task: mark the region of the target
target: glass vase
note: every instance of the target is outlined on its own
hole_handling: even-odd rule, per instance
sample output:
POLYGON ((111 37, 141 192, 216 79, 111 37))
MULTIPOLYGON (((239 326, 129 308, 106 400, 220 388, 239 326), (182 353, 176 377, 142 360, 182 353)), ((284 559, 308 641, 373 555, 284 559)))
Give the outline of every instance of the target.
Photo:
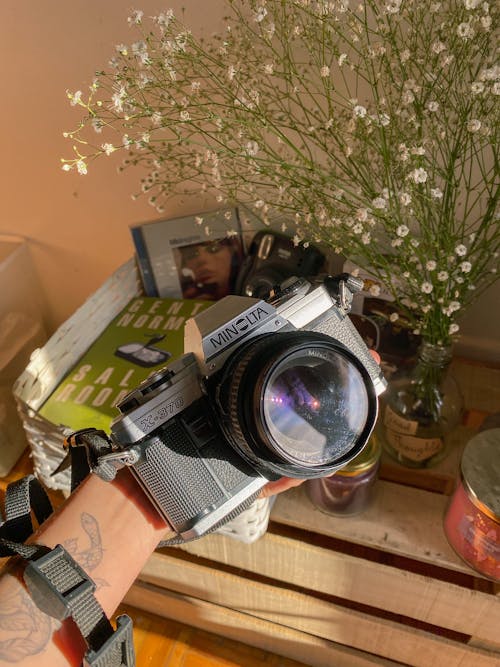
POLYGON ((447 434, 454 429, 460 421, 463 408, 463 399, 457 383, 449 369, 452 356, 451 345, 442 346, 424 341, 419 350, 418 358, 413 368, 391 379, 386 393, 381 402, 381 422, 379 430, 384 449, 391 457, 404 466, 415 468, 431 467, 443 459, 447 453, 447 434))

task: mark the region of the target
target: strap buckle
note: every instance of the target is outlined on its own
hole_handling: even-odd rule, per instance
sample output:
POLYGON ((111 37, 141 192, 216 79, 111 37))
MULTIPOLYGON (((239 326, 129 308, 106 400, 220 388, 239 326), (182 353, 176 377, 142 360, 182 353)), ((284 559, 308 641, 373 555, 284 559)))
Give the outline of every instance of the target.
POLYGON ((29 562, 24 573, 24 579, 34 602, 44 613, 59 620, 63 620, 71 615, 71 611, 76 601, 84 596, 92 595, 96 589, 93 581, 89 579, 85 572, 61 545, 57 545, 54 549, 34 560, 29 562), (57 581, 57 589, 54 582, 57 581))
POLYGON ((135 654, 133 644, 133 627, 131 619, 126 615, 117 616, 117 628, 102 646, 96 651, 90 650, 85 654, 83 662, 83 667, 135 667, 135 654))
MULTIPOLYGON (((93 581, 61 544, 52 549, 40 544, 22 544, 7 538, 28 536, 31 531, 26 532, 28 525, 26 519, 32 509, 38 521, 43 521, 49 513, 50 503, 43 489, 32 475, 15 483, 8 486, 6 494, 6 522, 0 517, 0 557, 18 554, 28 562, 23 575, 26 586, 36 606, 44 613, 61 621, 71 617, 80 631, 88 647, 83 663, 83 667, 135 667, 132 624, 131 619, 125 615, 118 617, 116 632, 94 594, 96 586, 93 581)), ((128 463, 133 464, 135 451, 128 463)), ((112 461, 103 464, 112 466, 112 461)))
POLYGON ((71 616, 79 628, 89 648, 84 658, 83 667, 135 667, 135 658, 133 641, 132 620, 124 614, 117 619, 117 628, 115 632, 93 594, 96 588, 95 584, 61 544, 53 549, 29 562, 24 573, 24 579, 33 601, 44 613, 61 621, 71 616))
POLYGON ((68 451, 72 447, 76 447, 81 446, 86 444, 88 436, 96 436, 101 437, 105 442, 109 443, 106 433, 102 430, 90 427, 80 429, 69 434, 64 440, 63 445, 64 449, 68 451))
POLYGON ((88 427, 75 431, 66 436, 63 442, 63 447, 66 452, 66 455, 55 470, 50 474, 53 476, 69 468, 72 466, 73 456, 76 450, 82 449, 85 454, 85 459, 89 470, 95 465, 95 461, 97 457, 91 449, 91 442, 99 442, 100 453, 111 451, 111 444, 105 432, 92 427, 88 427))

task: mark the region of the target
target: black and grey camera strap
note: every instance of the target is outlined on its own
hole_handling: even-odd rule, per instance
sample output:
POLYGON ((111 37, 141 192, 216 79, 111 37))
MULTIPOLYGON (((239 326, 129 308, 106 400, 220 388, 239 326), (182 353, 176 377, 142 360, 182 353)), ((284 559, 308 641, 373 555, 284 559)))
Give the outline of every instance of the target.
POLYGON ((83 667, 134 667, 135 661, 131 619, 126 615, 118 616, 115 630, 95 596, 96 585, 93 581, 61 544, 52 549, 43 545, 25 542, 34 532, 33 514, 39 524, 46 520, 52 513, 52 505, 43 487, 33 475, 29 475, 8 485, 5 497, 5 520, 0 516, 0 557, 19 556, 27 562, 23 575, 24 582, 34 602, 42 612, 60 621, 71 617, 82 634, 88 649, 83 659, 83 667))
MULTIPOLYGON (((5 497, 5 521, 0 511, 0 557, 18 556, 28 562, 23 574, 24 582, 34 602, 42 612, 61 621, 71 617, 79 629, 88 647, 82 667, 134 667, 135 659, 131 618, 126 615, 117 616, 115 630, 94 595, 96 584, 61 544, 52 549, 43 545, 25 542, 34 532, 33 516, 40 525, 52 514, 53 508, 45 490, 34 475, 29 475, 8 485, 5 497)), ((133 464, 127 452, 114 452, 106 433, 90 427, 71 434, 64 443, 68 453, 54 474, 71 466, 71 492, 75 490, 91 471, 106 481, 113 480, 119 468, 133 464)), ((257 497, 256 493, 235 509, 208 532, 213 532, 251 506, 257 497)), ((180 534, 159 543, 158 548, 185 543, 180 534)))

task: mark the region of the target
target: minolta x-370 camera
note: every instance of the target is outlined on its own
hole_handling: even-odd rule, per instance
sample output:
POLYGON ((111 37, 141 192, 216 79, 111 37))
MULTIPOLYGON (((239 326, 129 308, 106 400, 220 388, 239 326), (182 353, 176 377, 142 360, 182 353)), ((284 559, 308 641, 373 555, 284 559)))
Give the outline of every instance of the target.
POLYGON ((344 275, 313 287, 306 279, 290 279, 266 300, 230 295, 185 323, 185 354, 130 392, 118 406, 121 413, 114 421, 111 429, 114 446, 132 453, 135 462, 131 470, 161 514, 183 539, 192 539, 212 529, 256 495, 267 481, 281 477, 312 478, 331 474, 355 457, 364 448, 377 418, 377 395, 386 388, 381 372, 348 317, 352 293, 361 287, 359 279, 344 275))

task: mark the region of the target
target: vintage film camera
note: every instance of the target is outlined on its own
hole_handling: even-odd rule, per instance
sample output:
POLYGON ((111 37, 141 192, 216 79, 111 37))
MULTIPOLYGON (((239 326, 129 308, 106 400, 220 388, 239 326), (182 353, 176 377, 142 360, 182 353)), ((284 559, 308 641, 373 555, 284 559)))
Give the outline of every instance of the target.
POLYGON ((115 447, 131 454, 131 470, 161 514, 183 539, 198 537, 232 515, 242 503, 253 498, 267 481, 285 476, 307 479, 331 474, 357 455, 366 444, 377 417, 377 395, 385 389, 385 379, 348 317, 353 291, 360 288, 359 280, 346 274, 314 287, 302 277, 288 280, 266 300, 230 295, 185 323, 185 354, 130 392, 118 406, 121 413, 110 428, 115 447))
POLYGON ((261 298, 265 298, 270 290, 292 276, 310 278, 316 276, 323 267, 326 257, 316 248, 312 246, 304 247, 295 245, 289 237, 275 232, 259 231, 253 238, 249 248, 248 254, 243 263, 237 278, 235 289, 235 293, 246 296, 261 298))

